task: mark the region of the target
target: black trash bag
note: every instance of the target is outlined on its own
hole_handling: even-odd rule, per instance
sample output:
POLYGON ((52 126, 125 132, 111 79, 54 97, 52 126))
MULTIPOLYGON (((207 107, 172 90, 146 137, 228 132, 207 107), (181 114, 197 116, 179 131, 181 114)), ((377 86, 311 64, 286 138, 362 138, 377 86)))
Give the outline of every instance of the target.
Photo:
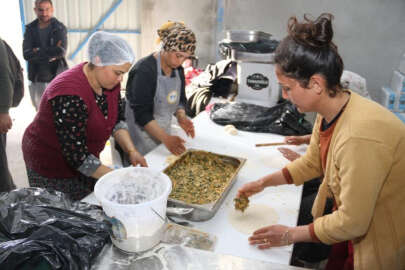
POLYGON ((91 263, 101 251, 105 244, 110 242, 109 233, 111 228, 108 222, 104 220, 103 211, 97 206, 79 202, 72 202, 64 193, 37 188, 15 189, 8 193, 0 193, 0 269, 90 269, 91 263))
POLYGON ((312 133, 312 127, 311 123, 304 119, 304 114, 299 113, 295 106, 288 101, 286 101, 270 108, 257 105, 240 102, 220 103, 215 103, 210 112, 210 118, 216 123, 222 125, 234 125, 237 129, 247 131, 256 132, 273 133, 287 136, 294 135, 304 135, 312 133))

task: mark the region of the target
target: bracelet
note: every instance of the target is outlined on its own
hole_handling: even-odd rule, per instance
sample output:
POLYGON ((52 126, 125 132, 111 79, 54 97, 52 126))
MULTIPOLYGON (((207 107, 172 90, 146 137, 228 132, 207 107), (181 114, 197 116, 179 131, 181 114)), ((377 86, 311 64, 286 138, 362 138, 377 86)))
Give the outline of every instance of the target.
POLYGON ((285 244, 283 245, 287 245, 287 246, 291 244, 293 244, 289 242, 289 232, 288 228, 284 234, 283 233, 282 240, 283 240, 285 244))
POLYGON ((129 150, 127 153, 128 155, 133 152, 137 152, 137 150, 135 149, 131 149, 133 150, 129 150))

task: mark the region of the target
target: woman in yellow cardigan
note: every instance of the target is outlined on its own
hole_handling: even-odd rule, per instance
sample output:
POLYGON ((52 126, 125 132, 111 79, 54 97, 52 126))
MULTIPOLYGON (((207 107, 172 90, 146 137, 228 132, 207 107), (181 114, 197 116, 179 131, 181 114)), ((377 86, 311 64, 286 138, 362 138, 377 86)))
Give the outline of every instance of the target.
POLYGON ((262 249, 302 242, 320 242, 333 245, 326 269, 405 269, 405 189, 405 125, 392 113, 378 104, 341 87, 339 82, 343 69, 343 62, 333 41, 332 14, 323 14, 313 21, 304 16, 304 22, 298 22, 295 17, 290 18, 288 25, 288 35, 279 45, 275 53, 276 74, 282 89, 283 97, 294 103, 301 112, 314 111, 318 113, 309 146, 305 154, 279 171, 246 184, 240 188, 237 196, 252 196, 267 187, 288 184, 300 185, 309 180, 318 177, 324 177, 312 209, 313 223, 304 226, 290 227, 279 225, 268 226, 255 231, 249 239, 250 244, 256 245, 262 249), (335 207, 333 213, 322 216, 327 196, 333 198, 335 207))

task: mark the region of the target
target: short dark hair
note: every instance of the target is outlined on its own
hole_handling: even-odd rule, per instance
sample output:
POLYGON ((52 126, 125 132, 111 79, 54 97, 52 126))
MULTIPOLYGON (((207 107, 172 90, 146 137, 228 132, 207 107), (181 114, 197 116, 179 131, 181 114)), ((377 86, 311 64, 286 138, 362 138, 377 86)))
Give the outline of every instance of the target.
POLYGON ((52 7, 53 5, 53 4, 51 0, 35 0, 35 6, 36 6, 41 3, 44 2, 49 2, 52 7))
POLYGON ((307 15, 304 15, 304 23, 299 23, 296 17, 291 17, 288 22, 288 36, 284 38, 278 46, 275 53, 275 62, 281 69, 284 75, 298 80, 302 87, 307 87, 310 79, 314 74, 320 74, 325 78, 330 97, 335 96, 337 92, 342 90, 340 80, 344 67, 343 61, 338 52, 337 46, 332 42, 333 34, 332 23, 333 15, 328 13, 324 13, 314 20, 310 20, 307 15))
POLYGON ((94 63, 88 62, 88 67, 91 71, 92 70, 97 66, 93 64, 94 63))

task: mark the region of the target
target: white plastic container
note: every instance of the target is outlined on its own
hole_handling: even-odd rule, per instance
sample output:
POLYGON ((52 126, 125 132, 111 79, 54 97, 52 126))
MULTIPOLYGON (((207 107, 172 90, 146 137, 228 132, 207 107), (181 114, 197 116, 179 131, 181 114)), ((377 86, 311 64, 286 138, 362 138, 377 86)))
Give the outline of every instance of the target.
POLYGON ((398 96, 402 94, 405 94, 405 74, 402 73, 397 70, 394 70, 391 82, 391 88, 396 94, 398 96))
POLYGON ((111 238, 114 245, 123 250, 131 252, 139 252, 147 250, 153 247, 159 243, 162 237, 166 223, 165 221, 167 200, 172 188, 172 183, 169 177, 165 174, 159 171, 150 168, 132 167, 129 167, 115 170, 105 175, 98 180, 94 189, 96 197, 112 224, 112 233, 111 238))
POLYGON ((392 111, 394 110, 394 104, 396 99, 396 95, 394 91, 392 91, 392 89, 386 86, 383 86, 382 89, 382 99, 381 104, 385 107, 392 111))
POLYGON ((399 112, 405 112, 405 91, 404 93, 396 97, 395 103, 394 106, 394 111, 399 112))
POLYGON ((401 58, 400 61, 398 69, 400 72, 405 74, 405 53, 404 53, 401 58))

